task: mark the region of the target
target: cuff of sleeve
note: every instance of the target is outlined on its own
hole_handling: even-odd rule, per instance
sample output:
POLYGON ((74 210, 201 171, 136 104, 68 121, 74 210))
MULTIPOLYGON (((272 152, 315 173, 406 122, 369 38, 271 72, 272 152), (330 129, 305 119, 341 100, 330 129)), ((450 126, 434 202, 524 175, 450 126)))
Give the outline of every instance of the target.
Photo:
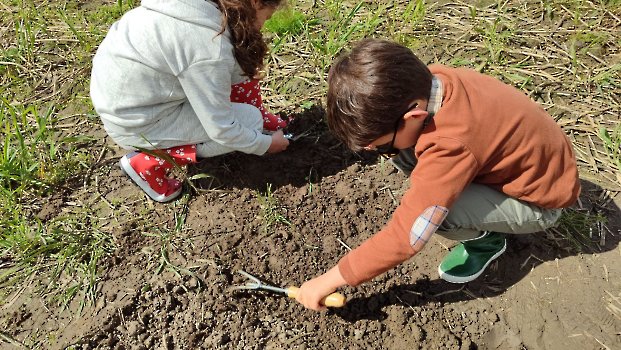
POLYGON ((354 287, 362 282, 357 278, 352 269, 349 260, 349 255, 347 255, 341 259, 338 264, 338 268, 341 275, 348 285, 354 287))
POLYGON ((265 154, 271 145, 272 140, 270 136, 261 134, 259 137, 258 143, 255 152, 252 153, 256 155, 261 155, 265 154))

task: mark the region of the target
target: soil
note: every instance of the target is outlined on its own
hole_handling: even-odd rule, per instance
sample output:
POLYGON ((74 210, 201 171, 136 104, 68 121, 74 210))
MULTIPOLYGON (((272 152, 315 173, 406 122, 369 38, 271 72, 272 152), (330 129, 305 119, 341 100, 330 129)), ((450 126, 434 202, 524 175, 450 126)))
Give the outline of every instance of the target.
POLYGON ((301 136, 283 153, 260 157, 236 153, 202 161, 188 169, 189 176, 206 173, 212 176, 193 181, 196 188, 187 187, 185 198, 169 204, 151 203, 115 166, 123 152, 110 141, 101 167, 90 177, 91 185, 63 200, 51 199, 39 214, 41 221, 70 212, 77 207, 95 207, 100 217, 113 217, 116 223, 107 226, 120 248, 106 263, 96 303, 77 314, 77 300, 66 310, 47 309, 40 299, 22 299, 4 306, 8 321, 5 334, 26 345, 28 339, 48 337, 43 348, 106 349, 369 349, 612 349, 621 347, 621 321, 614 312, 621 290, 619 198, 602 205, 603 188, 585 180, 580 206, 599 209, 610 218, 605 244, 596 252, 578 253, 568 242, 544 233, 509 236, 508 250, 476 281, 462 285, 446 283, 437 276, 437 265, 455 243, 436 236, 420 254, 398 267, 357 288, 346 287, 339 291, 348 297, 346 306, 318 313, 307 309, 283 295, 262 291, 230 291, 230 287, 247 282, 237 271, 241 269, 274 286, 295 286, 329 269, 343 256, 383 227, 409 185, 408 179, 372 152, 352 153, 326 132, 322 108, 316 106, 297 115, 288 132, 301 136), (159 227, 162 237, 143 234, 145 227, 159 227), (174 228, 185 212, 182 230, 174 228), (270 214, 269 205, 283 220, 270 214), (163 256, 171 263, 162 267, 163 256), (158 254, 164 246, 168 255, 158 254))

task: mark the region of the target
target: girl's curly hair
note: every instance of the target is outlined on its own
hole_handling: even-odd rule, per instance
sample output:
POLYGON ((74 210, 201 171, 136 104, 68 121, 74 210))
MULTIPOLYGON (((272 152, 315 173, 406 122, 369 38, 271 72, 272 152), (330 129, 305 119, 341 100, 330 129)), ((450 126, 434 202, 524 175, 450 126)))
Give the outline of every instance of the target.
MULTIPOLYGON (((216 4, 222 13, 223 17, 222 24, 222 30, 218 35, 223 33, 228 24, 231 35, 231 40, 234 47, 234 55, 238 63, 246 75, 251 78, 255 75, 257 71, 263 68, 265 58, 267 54, 268 48, 259 29, 256 28, 256 24, 257 16, 256 11, 252 4, 252 0, 211 0, 216 4)), ((280 6, 283 0, 255 0, 261 3, 261 5, 276 9, 280 6)))

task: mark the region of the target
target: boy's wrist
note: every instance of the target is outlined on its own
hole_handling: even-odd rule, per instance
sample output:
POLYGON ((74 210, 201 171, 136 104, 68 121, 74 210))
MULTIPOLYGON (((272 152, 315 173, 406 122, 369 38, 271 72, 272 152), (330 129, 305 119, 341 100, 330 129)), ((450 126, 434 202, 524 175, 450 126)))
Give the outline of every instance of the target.
POLYGON ((335 289, 348 285, 347 283, 341 274, 339 270, 338 265, 336 265, 326 273, 327 281, 326 281, 329 286, 335 289))

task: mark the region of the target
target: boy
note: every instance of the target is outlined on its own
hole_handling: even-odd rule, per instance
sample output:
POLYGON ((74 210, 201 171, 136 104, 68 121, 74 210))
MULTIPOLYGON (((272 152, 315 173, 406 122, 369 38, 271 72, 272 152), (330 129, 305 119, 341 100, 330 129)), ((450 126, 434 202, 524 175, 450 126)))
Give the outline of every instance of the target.
POLYGON ((444 259, 438 270, 441 278, 454 283, 464 283, 476 279, 491 262, 503 253, 506 247, 504 233, 534 233, 554 226, 563 208, 569 207, 577 200, 580 190, 576 161, 570 140, 545 110, 518 90, 491 77, 466 69, 451 68, 440 65, 425 66, 410 50, 396 43, 375 39, 365 39, 332 66, 328 79, 329 88, 327 99, 328 126, 333 134, 353 150, 376 149, 399 169, 410 176, 411 185, 387 226, 340 260, 338 264, 326 273, 303 284, 296 299, 306 307, 318 311, 324 309, 318 300, 344 285, 354 286, 371 279, 400 264, 419 252, 435 233, 460 242, 444 259))

